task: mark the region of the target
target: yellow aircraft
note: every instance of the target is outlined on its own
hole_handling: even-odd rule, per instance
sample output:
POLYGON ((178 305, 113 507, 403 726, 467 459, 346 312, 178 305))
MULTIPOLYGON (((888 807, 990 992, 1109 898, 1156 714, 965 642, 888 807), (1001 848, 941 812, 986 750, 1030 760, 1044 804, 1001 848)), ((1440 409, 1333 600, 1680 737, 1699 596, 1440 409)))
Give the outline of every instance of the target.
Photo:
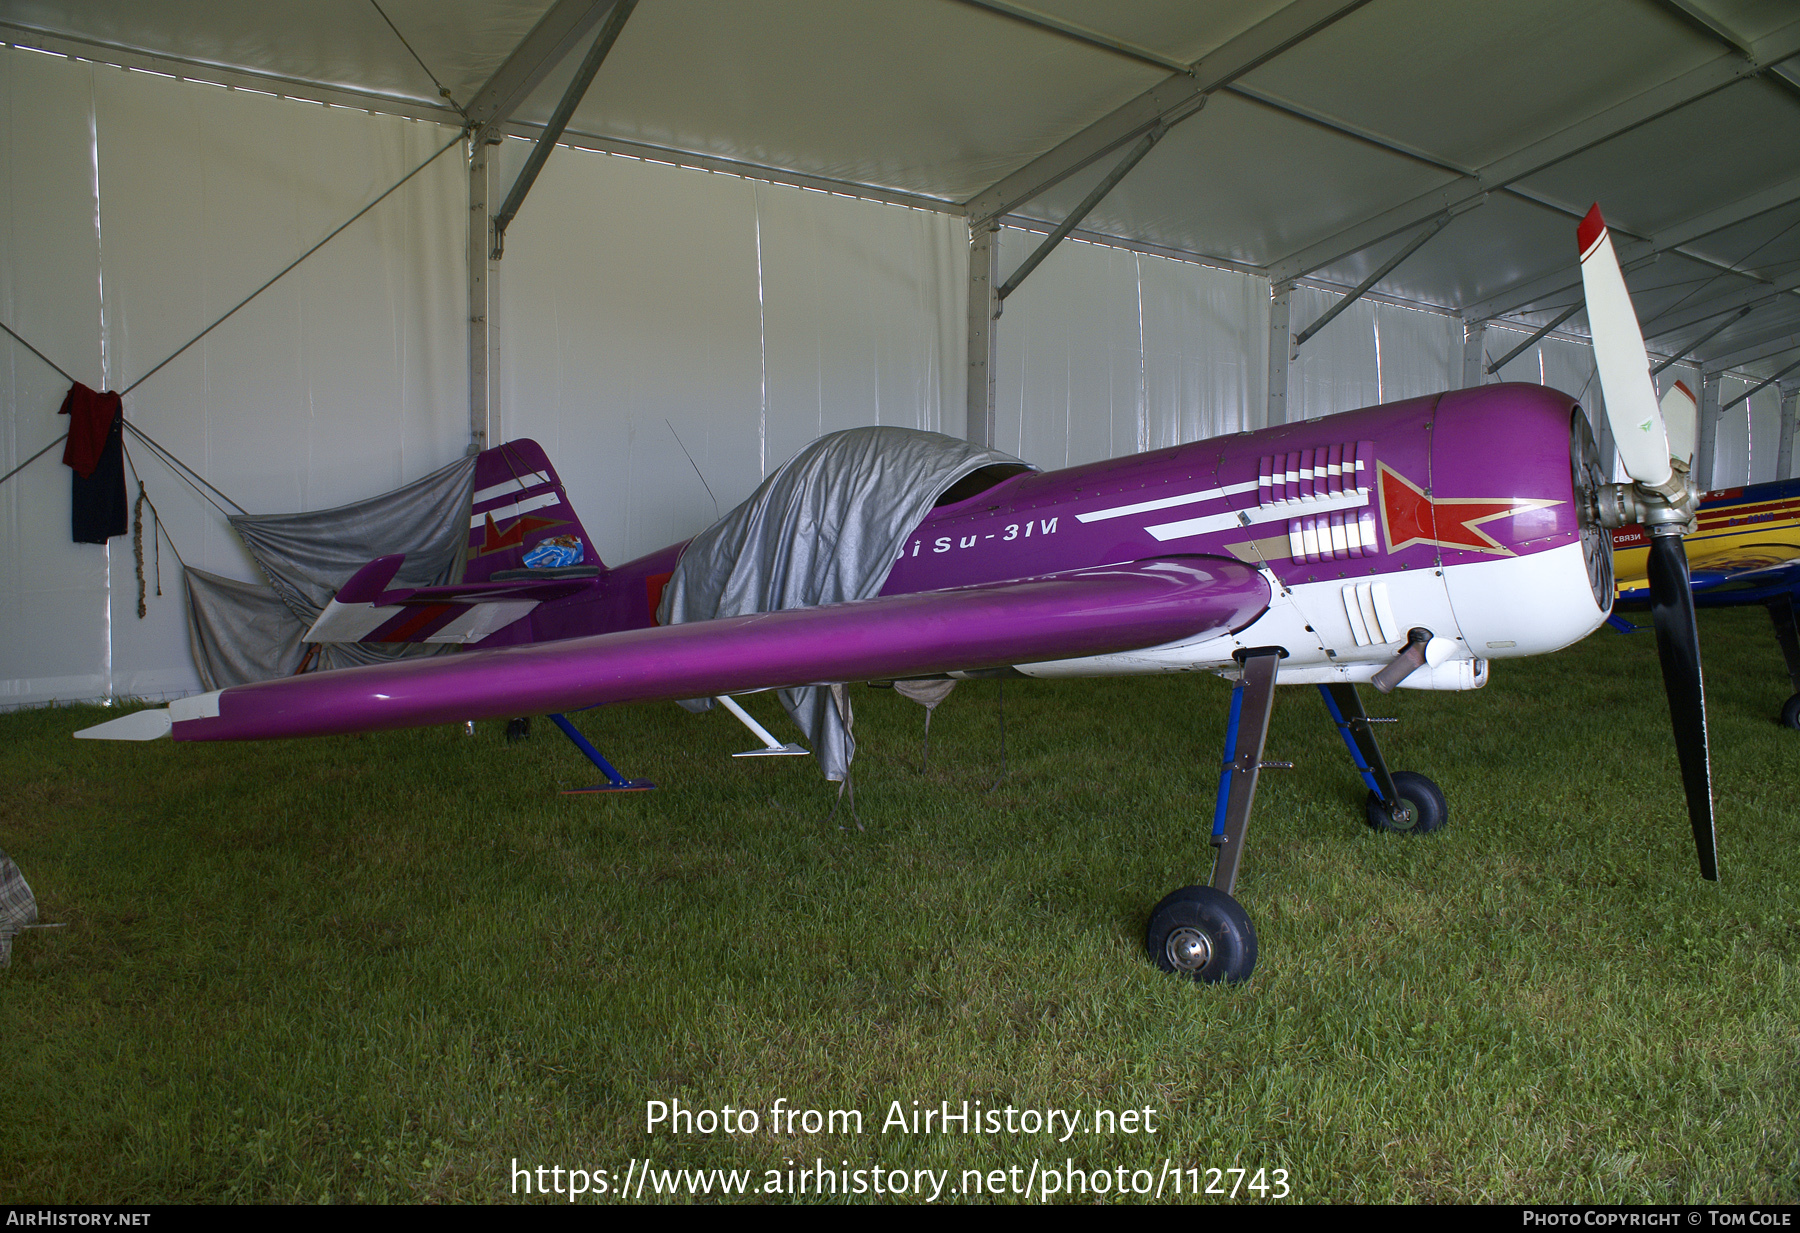
MULTIPOLYGON (((1782 708, 1781 723, 1800 730, 1800 632, 1796 623, 1796 601, 1800 596, 1800 477, 1703 493, 1696 529, 1684 537, 1696 607, 1762 604, 1768 609, 1795 693, 1782 708)), ((1643 526, 1628 526, 1612 531, 1617 605, 1642 606, 1650 603, 1647 575, 1648 539, 1643 526)), ((1675 440, 1684 412, 1692 424, 1693 396, 1679 381, 1662 401, 1671 440, 1675 440)), ((1614 615, 1615 626, 1628 630, 1637 628, 1614 615)))

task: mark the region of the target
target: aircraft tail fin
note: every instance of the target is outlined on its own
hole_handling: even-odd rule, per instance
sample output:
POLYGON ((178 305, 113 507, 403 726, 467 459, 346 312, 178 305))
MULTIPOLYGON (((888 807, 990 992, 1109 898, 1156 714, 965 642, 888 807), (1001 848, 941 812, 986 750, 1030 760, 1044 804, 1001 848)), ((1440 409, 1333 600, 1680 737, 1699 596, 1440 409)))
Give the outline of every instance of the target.
POLYGON ((477 458, 468 517, 467 562, 460 581, 446 586, 389 589, 404 559, 400 554, 373 559, 347 581, 304 637, 307 642, 432 643, 477 643, 530 614, 542 602, 566 597, 599 585, 607 569, 591 549, 552 464, 536 441, 519 440, 482 452, 477 458))
POLYGON ((462 581, 468 583, 488 581, 501 572, 582 566, 605 568, 568 501, 561 481, 540 444, 523 438, 482 452, 477 459, 469 520, 468 558, 462 581))

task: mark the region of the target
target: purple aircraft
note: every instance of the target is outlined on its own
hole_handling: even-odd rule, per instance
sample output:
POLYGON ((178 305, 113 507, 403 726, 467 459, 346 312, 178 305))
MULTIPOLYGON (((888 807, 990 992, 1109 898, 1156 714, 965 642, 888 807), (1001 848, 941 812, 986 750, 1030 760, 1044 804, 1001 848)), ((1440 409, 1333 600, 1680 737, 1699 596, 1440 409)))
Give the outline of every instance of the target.
POLYGON ((611 703, 703 697, 830 682, 1005 674, 1057 677, 1212 671, 1236 681, 1212 833, 1211 882, 1174 891, 1153 910, 1145 941, 1161 968, 1204 981, 1247 979, 1256 960, 1256 932, 1233 893, 1254 797, 1276 681, 1317 685, 1369 790, 1367 818, 1377 829, 1429 833, 1446 822, 1444 794, 1423 775, 1388 770, 1355 687, 1468 690, 1485 684, 1492 661, 1555 651, 1591 633, 1609 616, 1614 588, 1608 526, 1642 523, 1652 538, 1649 587, 1702 875, 1717 877, 1698 645, 1681 534, 1694 518, 1694 494, 1680 465, 1672 466, 1637 324, 1597 208, 1581 226, 1581 250, 1606 406, 1632 484, 1610 485, 1583 412, 1569 396, 1535 385, 1472 388, 1048 473, 989 467, 950 490, 906 538, 876 598, 659 626, 658 602, 685 544, 608 569, 592 561, 558 565, 586 540, 548 457, 530 440, 488 450, 477 463, 465 581, 452 586, 388 590, 401 558, 374 560, 343 586, 307 640, 461 642, 465 652, 236 686, 123 717, 77 735, 109 739, 246 740, 342 733, 561 712, 611 703))

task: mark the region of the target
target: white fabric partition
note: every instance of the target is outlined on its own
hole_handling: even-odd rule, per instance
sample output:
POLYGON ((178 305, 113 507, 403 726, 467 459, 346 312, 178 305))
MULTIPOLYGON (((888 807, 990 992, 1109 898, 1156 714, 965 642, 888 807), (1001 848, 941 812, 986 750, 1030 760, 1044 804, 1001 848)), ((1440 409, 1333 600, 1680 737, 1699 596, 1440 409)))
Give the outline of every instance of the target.
MULTIPOLYGON (((94 211, 94 140, 88 75, 63 61, 17 52, 0 52, 0 120, 6 212, 0 236, 0 317, 75 377, 91 385, 102 385, 99 246, 94 211)), ((105 548, 70 543, 68 475, 59 446, 0 488, 0 705, 105 694, 109 681, 109 553, 105 548)), ((9 471, 67 428, 55 413, 68 386, 62 377, 10 338, 0 336, 6 402, 0 471, 9 471)))

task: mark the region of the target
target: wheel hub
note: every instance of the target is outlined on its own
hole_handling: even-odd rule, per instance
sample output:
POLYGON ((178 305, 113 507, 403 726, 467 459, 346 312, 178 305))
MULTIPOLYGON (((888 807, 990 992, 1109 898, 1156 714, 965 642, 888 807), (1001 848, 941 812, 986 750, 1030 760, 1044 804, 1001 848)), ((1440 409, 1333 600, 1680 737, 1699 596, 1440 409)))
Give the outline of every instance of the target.
POLYGON ((1409 829, 1415 824, 1418 814, 1417 807, 1410 801, 1402 799, 1391 812, 1390 816, 1396 829, 1409 829))
POLYGON ((1198 971, 1207 966, 1212 957, 1212 944, 1205 934, 1191 927, 1183 927, 1175 930, 1169 935, 1166 945, 1166 953, 1170 963, 1176 970, 1186 972, 1198 971))

